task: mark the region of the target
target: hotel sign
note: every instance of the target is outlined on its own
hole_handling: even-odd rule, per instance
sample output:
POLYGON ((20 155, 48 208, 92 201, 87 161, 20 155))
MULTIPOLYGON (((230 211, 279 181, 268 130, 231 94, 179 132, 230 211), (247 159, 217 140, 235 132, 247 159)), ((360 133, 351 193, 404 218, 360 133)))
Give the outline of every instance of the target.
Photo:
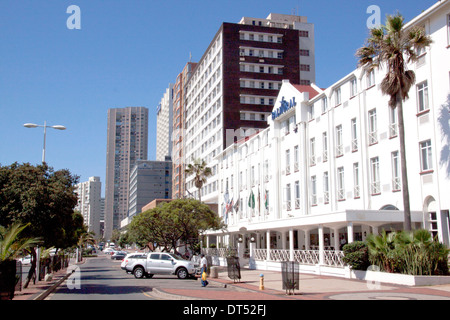
POLYGON ((272 113, 272 120, 274 120, 280 116, 285 113, 289 110, 297 105, 296 101, 294 96, 291 100, 287 101, 286 101, 283 96, 282 99, 280 102, 280 107, 279 107, 275 110, 272 113))

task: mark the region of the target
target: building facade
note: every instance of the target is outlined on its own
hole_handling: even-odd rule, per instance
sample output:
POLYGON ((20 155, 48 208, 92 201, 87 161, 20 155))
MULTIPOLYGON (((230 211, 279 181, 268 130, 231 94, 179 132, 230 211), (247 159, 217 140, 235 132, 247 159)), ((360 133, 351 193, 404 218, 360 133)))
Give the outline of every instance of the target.
POLYGON ((89 232, 94 232, 96 236, 102 236, 100 224, 100 220, 102 219, 101 196, 101 186, 100 177, 90 177, 88 181, 77 184, 75 191, 78 195, 78 202, 75 208, 75 211, 79 211, 82 215, 84 220, 84 223, 87 227, 89 232))
POLYGON ((156 125, 157 129, 156 136, 156 161, 164 161, 166 156, 172 157, 172 144, 173 122, 173 84, 169 84, 157 108, 156 125))
POLYGON ((184 198, 185 194, 185 178, 184 169, 185 171, 184 154, 185 114, 185 110, 184 106, 185 102, 185 86, 192 73, 192 71, 197 64, 189 61, 185 66, 182 72, 178 75, 173 88, 173 134, 172 136, 173 140, 172 151, 173 169, 172 194, 174 199, 184 198))
MULTIPOLYGON (((267 127, 267 118, 271 112, 283 79, 288 79, 293 83, 310 83, 315 79, 314 58, 314 29, 312 24, 308 24, 305 17, 278 15, 271 15, 266 19, 243 18, 238 24, 223 23, 194 70, 186 86, 186 106, 185 163, 191 163, 196 159, 204 159, 214 172, 201 191, 204 201, 217 203, 218 199, 217 161, 213 160, 224 148, 254 131, 262 130, 267 127), (302 57, 308 58, 304 63, 302 57), (301 41, 304 37, 309 41, 301 41), (296 30, 302 27, 306 30, 296 30)), ((189 193, 196 195, 197 191, 191 177, 186 177, 186 188, 189 193)))
POLYGON ((105 190, 105 238, 108 239, 112 236, 112 229, 120 229, 120 223, 128 214, 130 176, 131 169, 137 160, 147 160, 148 154, 148 109, 144 107, 125 107, 127 108, 108 109, 107 138, 106 175, 105 190))
MULTIPOLYGON (((209 233, 218 236, 222 246, 241 247, 241 254, 247 252, 256 267, 266 267, 271 262, 289 260, 311 265, 342 265, 342 244, 365 239, 369 233, 402 229, 404 220, 397 116, 396 111, 388 107, 389 97, 382 94, 380 84, 385 75, 385 70, 368 71, 358 68, 323 91, 315 85, 303 86, 284 81, 274 105, 267 129, 230 146, 217 156, 219 163, 219 211, 227 225, 227 234, 209 233)), ((449 245, 450 175, 449 139, 450 85, 450 1, 438 3, 408 23, 405 28, 424 26, 434 43, 422 53, 417 63, 409 64, 408 68, 416 73, 416 81, 404 106, 407 166, 413 228, 426 228, 444 244, 449 245)))
POLYGON ((163 161, 137 160, 130 173, 129 204, 128 214, 126 218, 121 221, 121 228, 125 227, 132 219, 135 215, 139 214, 144 206, 156 199, 172 199, 172 162, 169 156, 163 161))

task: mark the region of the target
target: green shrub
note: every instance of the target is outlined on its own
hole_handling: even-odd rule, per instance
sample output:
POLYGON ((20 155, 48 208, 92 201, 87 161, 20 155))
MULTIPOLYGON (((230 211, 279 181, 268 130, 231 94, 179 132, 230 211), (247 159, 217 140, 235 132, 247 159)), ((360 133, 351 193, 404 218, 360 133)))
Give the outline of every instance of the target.
POLYGON ((343 261, 350 266, 353 270, 366 270, 370 265, 368 250, 367 243, 360 241, 355 242, 344 245, 343 250, 344 254, 343 261))

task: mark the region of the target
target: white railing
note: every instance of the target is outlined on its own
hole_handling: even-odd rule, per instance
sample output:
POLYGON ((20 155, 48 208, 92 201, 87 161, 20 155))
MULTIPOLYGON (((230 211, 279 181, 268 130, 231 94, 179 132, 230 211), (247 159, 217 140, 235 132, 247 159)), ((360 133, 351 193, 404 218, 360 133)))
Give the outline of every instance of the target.
MULTIPOLYGON (((313 265, 319 264, 320 262, 319 250, 294 250, 294 260, 300 264, 313 265)), ((343 267, 346 265, 343 261, 344 254, 343 251, 331 250, 324 250, 324 265, 336 267, 343 267)), ((286 249, 269 249, 269 261, 290 261, 290 250, 286 249)), ((263 261, 267 260, 267 249, 254 249, 254 254, 253 256, 255 260, 263 261)))
POLYGON ((319 251, 317 250, 294 250, 294 260, 299 263, 302 264, 314 265, 319 263, 319 251))
POLYGON ((258 260, 263 261, 267 259, 267 249, 254 249, 254 256, 255 260, 258 260))
POLYGON ((283 249, 270 249, 269 256, 269 260, 274 261, 289 261, 290 259, 290 254, 289 250, 283 249))
POLYGON ((345 264, 342 259, 344 256, 344 255, 343 251, 327 250, 325 250, 324 253, 324 264, 327 265, 337 267, 343 267, 346 265, 345 264))

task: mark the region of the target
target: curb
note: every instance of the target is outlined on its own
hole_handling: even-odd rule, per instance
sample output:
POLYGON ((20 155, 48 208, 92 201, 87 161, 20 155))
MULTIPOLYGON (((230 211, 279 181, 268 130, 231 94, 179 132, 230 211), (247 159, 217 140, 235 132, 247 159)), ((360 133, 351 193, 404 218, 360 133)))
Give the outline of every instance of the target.
POLYGON ((32 300, 43 300, 51 293, 63 282, 74 272, 74 269, 71 273, 67 273, 60 279, 50 287, 41 293, 36 297, 32 300))

